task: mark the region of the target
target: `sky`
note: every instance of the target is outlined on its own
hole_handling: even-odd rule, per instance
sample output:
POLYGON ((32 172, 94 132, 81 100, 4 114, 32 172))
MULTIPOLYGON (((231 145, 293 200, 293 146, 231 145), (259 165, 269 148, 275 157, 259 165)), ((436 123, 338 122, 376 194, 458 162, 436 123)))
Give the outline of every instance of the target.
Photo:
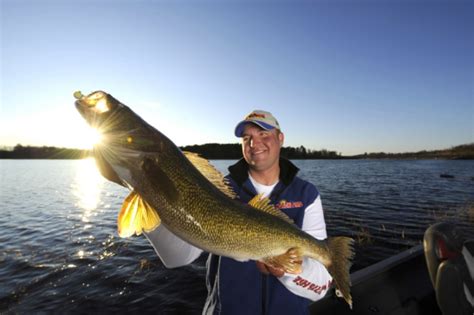
POLYGON ((103 89, 125 104, 178 145, 240 142, 233 134, 235 125, 254 109, 268 110, 276 116, 285 135, 285 145, 318 150, 325 149, 347 155, 375 152, 407 152, 449 148, 456 145, 474 142, 474 1, 399 0, 229 1, 80 0, 76 1, 42 0, 0 0, 1 41, 0 146, 30 145, 87 148, 90 144, 88 127, 74 108, 73 92, 80 89, 84 94, 103 89))

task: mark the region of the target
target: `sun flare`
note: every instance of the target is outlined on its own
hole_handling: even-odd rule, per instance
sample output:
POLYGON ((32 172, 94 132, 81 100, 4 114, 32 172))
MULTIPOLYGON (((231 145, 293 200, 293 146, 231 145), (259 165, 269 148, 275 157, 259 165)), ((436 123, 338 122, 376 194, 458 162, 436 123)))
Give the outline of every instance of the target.
POLYGON ((85 120, 78 116, 76 112, 70 111, 72 112, 64 114, 64 119, 58 121, 45 123, 47 128, 49 128, 48 133, 42 136, 42 138, 49 138, 51 143, 56 146, 86 150, 91 150, 94 146, 103 140, 103 132, 90 126, 85 120))
POLYGON ((77 129, 76 128, 74 139, 76 140, 74 144, 74 146, 79 148, 86 149, 91 149, 96 145, 100 143, 102 139, 102 134, 98 129, 90 127, 88 125, 83 128, 77 129))
POLYGON ((102 136, 101 132, 98 129, 90 127, 86 129, 87 131, 85 135, 84 134, 85 140, 84 138, 85 142, 89 143, 91 147, 97 144, 102 140, 102 136))

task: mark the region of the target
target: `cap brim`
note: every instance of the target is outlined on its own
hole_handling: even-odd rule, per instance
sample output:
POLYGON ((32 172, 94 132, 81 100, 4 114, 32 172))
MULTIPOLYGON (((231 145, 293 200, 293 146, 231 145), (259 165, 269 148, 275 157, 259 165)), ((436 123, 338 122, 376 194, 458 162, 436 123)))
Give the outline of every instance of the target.
POLYGON ((264 122, 258 121, 253 121, 243 120, 245 121, 241 121, 236 127, 234 132, 236 137, 242 137, 243 132, 246 124, 252 123, 264 129, 265 130, 271 130, 277 128, 264 122))

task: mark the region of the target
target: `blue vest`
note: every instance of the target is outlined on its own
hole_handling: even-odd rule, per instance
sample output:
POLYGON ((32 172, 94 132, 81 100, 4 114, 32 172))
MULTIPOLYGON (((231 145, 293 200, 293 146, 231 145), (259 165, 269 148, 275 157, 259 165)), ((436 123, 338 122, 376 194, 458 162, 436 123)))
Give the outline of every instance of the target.
MULTIPOLYGON (((295 295, 285 288, 276 277, 263 275, 256 267, 255 261, 240 262, 233 259, 210 254, 207 263, 207 283, 209 294, 203 313, 210 314, 234 314, 238 315, 247 314, 309 314, 308 307, 311 301, 302 297, 295 295)), ((273 190, 270 196, 271 203, 275 205, 292 218, 296 225, 301 229, 306 207, 314 202, 319 194, 315 186, 297 177, 298 168, 288 160, 280 158, 280 181, 273 190)), ((229 168, 230 173, 226 177, 242 202, 246 203, 257 194, 248 177, 248 166, 243 159, 229 168)))

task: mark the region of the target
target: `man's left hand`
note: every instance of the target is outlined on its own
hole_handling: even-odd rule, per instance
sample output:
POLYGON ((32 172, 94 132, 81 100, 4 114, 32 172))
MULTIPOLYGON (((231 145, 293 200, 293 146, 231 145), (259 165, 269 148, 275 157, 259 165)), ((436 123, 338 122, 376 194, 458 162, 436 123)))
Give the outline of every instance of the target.
POLYGON ((270 274, 276 277, 282 277, 285 273, 285 272, 282 268, 278 268, 268 265, 263 262, 259 261, 256 261, 256 265, 260 272, 261 272, 264 274, 269 275, 270 274))

